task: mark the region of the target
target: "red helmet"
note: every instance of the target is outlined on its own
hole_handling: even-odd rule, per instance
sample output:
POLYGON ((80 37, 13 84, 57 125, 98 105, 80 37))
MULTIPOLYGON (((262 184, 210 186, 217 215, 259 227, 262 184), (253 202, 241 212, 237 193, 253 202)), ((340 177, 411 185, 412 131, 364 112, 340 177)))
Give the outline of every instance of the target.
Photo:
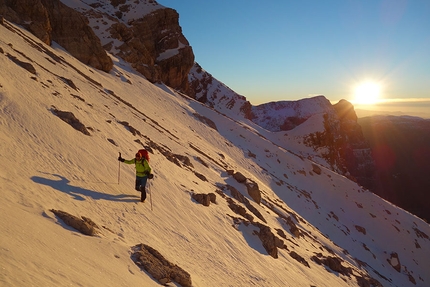
POLYGON ((149 163, 149 155, 147 150, 143 149, 141 149, 141 151, 140 149, 136 155, 136 157, 142 158, 142 157, 146 159, 149 163))

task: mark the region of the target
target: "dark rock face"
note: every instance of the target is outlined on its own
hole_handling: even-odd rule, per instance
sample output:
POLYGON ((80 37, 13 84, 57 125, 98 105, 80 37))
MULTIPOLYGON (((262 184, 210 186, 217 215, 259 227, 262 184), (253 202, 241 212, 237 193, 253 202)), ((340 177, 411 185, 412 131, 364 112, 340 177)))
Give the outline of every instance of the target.
POLYGON ((88 25, 88 20, 79 13, 63 4, 59 1, 51 0, 41 0, 44 7, 47 8, 49 19, 52 29, 52 40, 56 42, 63 47, 78 60, 95 68, 103 71, 108 72, 112 69, 113 65, 112 61, 103 48, 100 41, 93 31, 88 25))
POLYGON ((80 61, 93 67, 108 72, 113 66, 112 60, 108 56, 102 47, 100 41, 89 26, 87 24, 87 19, 79 13, 63 4, 57 0, 19 0, 15 1, 7 0, 0 0, 0 12, 7 20, 23 26, 44 42, 49 45, 54 41, 63 46, 66 50, 80 61))
POLYGON ((120 47, 114 47, 120 50, 117 55, 133 65, 133 67, 147 78, 150 82, 162 82, 171 87, 187 93, 189 89, 188 80, 188 74, 194 63, 194 55, 192 49, 187 40, 182 33, 182 29, 179 25, 179 15, 175 10, 168 8, 162 8, 154 11, 138 19, 131 21, 127 27, 124 23, 119 22, 115 24, 110 28, 110 32, 113 38, 124 42, 120 47))
POLYGON ((17 24, 21 25, 47 44, 50 45, 52 38, 51 36, 52 28, 51 24, 49 20, 47 8, 44 6, 40 0, 19 0, 15 1, 9 0, 0 0, 0 12, 4 17, 6 19, 17 24))
POLYGON ((344 140, 338 148, 341 156, 345 164, 345 167, 349 174, 360 184, 368 188, 373 188, 375 183, 374 172, 374 162, 371 153, 370 147, 365 137, 364 137, 362 129, 358 122, 358 119, 352 104, 345 100, 341 100, 337 104, 333 105, 340 123, 339 129, 341 136, 344 140))
POLYGON ((371 190, 385 199, 422 218, 430 222, 430 178, 428 172, 430 169, 430 120, 408 117, 382 116, 364 117, 358 121, 362 127, 364 135, 369 142, 372 151, 372 155, 375 162, 375 170, 376 184, 371 190))

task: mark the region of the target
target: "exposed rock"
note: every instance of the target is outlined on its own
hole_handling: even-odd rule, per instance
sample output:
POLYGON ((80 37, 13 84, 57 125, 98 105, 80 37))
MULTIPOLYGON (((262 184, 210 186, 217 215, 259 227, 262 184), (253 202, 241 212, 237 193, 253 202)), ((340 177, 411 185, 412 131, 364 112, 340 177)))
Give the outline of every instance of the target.
POLYGON ((216 203, 216 196, 214 193, 204 194, 199 194, 193 193, 191 197, 199 203, 205 206, 209 206, 211 202, 214 203, 216 203))
POLYGON ((317 166, 319 165, 313 164, 312 165, 312 171, 318 175, 321 175, 321 171, 322 173, 321 167, 317 166))
POLYGON ((226 187, 230 192, 232 197, 239 201, 239 202, 244 203, 246 200, 245 196, 244 196, 234 187, 230 185, 227 185, 226 187))
POLYGON ((186 166, 189 167, 194 167, 192 163, 191 162, 191 161, 188 156, 178 154, 174 154, 175 159, 176 158, 186 166))
POLYGON ((171 87, 186 92, 188 91, 188 74, 194 62, 194 55, 191 47, 182 33, 182 29, 179 25, 179 15, 175 10, 169 8, 157 9, 151 13, 130 22, 128 27, 120 22, 111 27, 110 32, 113 38, 117 39, 124 43, 120 46, 116 48, 120 51, 116 54, 131 64, 134 68, 145 76, 150 82, 162 82, 171 87))
POLYGON ((13 1, 9 0, 0 1, 0 14, 2 14, 6 20, 17 24, 22 26, 28 30, 45 43, 50 45, 52 41, 52 25, 49 19, 48 10, 40 0, 19 0, 13 1))
POLYGON ((234 171, 234 170, 229 169, 231 170, 226 170, 226 171, 229 176, 233 176, 235 172, 234 171))
POLYGON ((85 235, 94 236, 98 234, 99 227, 90 219, 85 217, 79 218, 64 211, 51 209, 50 211, 52 212, 61 219, 62 219, 64 223, 80 232, 85 235))
POLYGON ((100 41, 89 26, 85 17, 71 8, 68 7, 58 0, 21 0, 13 1, 7 0, 5 1, 0 1, 0 13, 8 20, 24 27, 45 43, 50 46, 53 40, 63 47, 72 55, 84 63, 106 72, 110 71, 113 65, 112 60, 108 56, 101 45, 100 41))
POLYGON ((52 29, 52 40, 56 42, 63 47, 78 60, 95 68, 103 71, 108 72, 112 69, 113 65, 111 58, 106 53, 102 46, 99 38, 95 35, 93 31, 88 25, 88 20, 73 9, 68 7, 61 2, 56 0, 41 0, 43 4, 47 8, 52 29))
POLYGON ((237 214, 242 216, 252 222, 254 218, 253 217, 252 215, 248 214, 245 208, 235 203, 231 198, 227 198, 226 200, 230 209, 237 214))
POLYGON ((401 265, 398 254, 396 252, 392 252, 390 256, 390 259, 387 259, 387 260, 392 267, 398 272, 400 273, 401 271, 401 265))
POLYGON ((32 64, 27 62, 24 62, 11 55, 8 54, 7 56, 11 61, 20 66, 29 72, 35 75, 36 74, 36 70, 32 64))
POLYGON ((233 174, 234 179, 240 183, 245 183, 247 179, 242 173, 238 172, 237 172, 233 174))
MULTIPOLYGON (((237 182, 242 183, 247 187, 247 192, 256 203, 260 204, 261 200, 261 192, 257 183, 254 181, 245 177, 242 173, 238 172, 234 173, 234 171, 228 169, 227 173, 231 175, 233 175, 233 177, 237 182)), ((243 199, 239 199, 239 201, 244 202, 244 200, 243 199)))
POLYGON ((55 108, 53 108, 52 111, 54 114, 64 121, 70 125, 75 129, 81 132, 86 135, 90 135, 90 134, 87 129, 75 116, 72 112, 62 111, 58 110, 55 108))
POLYGON ((208 181, 206 177, 207 176, 205 176, 202 174, 195 171, 194 173, 200 180, 208 182, 206 181, 208 181))
POLYGON ((234 187, 229 185, 227 185, 226 188, 228 188, 230 190, 231 194, 232 197, 239 201, 239 202, 244 204, 248 210, 249 210, 261 220, 264 222, 267 222, 260 212, 253 206, 247 198, 234 187))
POLYGON ((210 199, 210 202, 216 204, 216 194, 213 193, 209 193, 208 195, 210 199))
POLYGON ((245 183, 247 190, 248 193, 254 201, 258 204, 262 203, 261 202, 261 192, 257 183, 254 181, 250 179, 247 179, 245 183))
POLYGON ((219 112, 231 114, 233 112, 235 116, 240 115, 248 119, 252 119, 252 106, 246 98, 236 93, 222 83, 217 80, 210 74, 201 67, 198 63, 195 62, 189 73, 189 91, 187 94, 191 97, 208 106, 213 108, 219 112))
POLYGON ((160 252, 149 246, 145 244, 139 244, 133 248, 133 252, 131 257, 136 264, 150 274, 156 280, 163 285, 173 281, 184 287, 192 287, 192 282, 190 274, 175 264, 172 263, 162 256, 160 252))
POLYGON ((364 227, 356 225, 354 225, 354 226, 358 232, 363 233, 365 236, 366 234, 366 229, 364 227))
POLYGON ((211 120, 208 118, 197 113, 192 114, 199 120, 203 123, 217 131, 218 131, 216 124, 211 120))
POLYGON ((333 106, 339 120, 339 135, 342 140, 334 147, 337 149, 340 156, 345 165, 345 168, 358 183, 368 188, 372 188, 375 184, 375 179, 373 172, 375 167, 369 144, 365 138, 361 127, 357 120, 357 116, 354 109, 353 105, 349 102, 345 100, 342 100, 333 106))
POLYGON ((351 103, 347 101, 342 99, 337 104, 333 105, 333 107, 336 111, 338 115, 339 118, 344 121, 348 121, 357 122, 357 116, 355 112, 354 107, 351 103))
POLYGON ((352 268, 348 267, 348 268, 343 266, 342 263, 341 259, 340 259, 336 257, 328 256, 324 261, 327 266, 332 270, 340 273, 346 275, 352 274, 352 268))
POLYGON ((326 266, 332 270, 332 271, 337 272, 346 276, 349 276, 354 273, 351 267, 344 267, 342 264, 342 259, 335 257, 329 256, 325 257, 320 253, 315 256, 312 256, 312 260, 318 264, 322 264, 326 266))
POLYGON ((377 280, 373 278, 366 276, 356 276, 356 278, 358 286, 363 287, 383 287, 383 285, 377 280))
POLYGON ((277 247, 281 247, 283 246, 283 242, 272 233, 269 227, 262 224, 258 224, 254 223, 255 226, 259 227, 260 231, 258 233, 258 237, 259 237, 261 241, 263 246, 268 253, 268 254, 274 258, 278 258, 278 251, 277 247))
POLYGON ((302 235, 299 229, 291 217, 291 216, 285 219, 287 224, 290 226, 290 230, 291 234, 295 236, 297 238, 301 236, 302 235))
POLYGON ((301 256, 294 251, 291 251, 289 254, 290 256, 296 260, 301 263, 305 266, 310 268, 310 266, 308 262, 301 256))

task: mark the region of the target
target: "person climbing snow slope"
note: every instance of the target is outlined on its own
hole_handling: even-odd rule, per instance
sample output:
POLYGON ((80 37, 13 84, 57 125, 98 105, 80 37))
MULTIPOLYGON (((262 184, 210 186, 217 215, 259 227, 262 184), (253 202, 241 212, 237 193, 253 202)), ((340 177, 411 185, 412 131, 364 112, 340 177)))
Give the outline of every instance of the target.
POLYGON ((149 165, 149 153, 145 150, 139 150, 136 154, 134 159, 126 160, 119 155, 118 160, 121 162, 128 164, 135 164, 136 174, 135 189, 141 192, 141 202, 145 202, 146 196, 146 184, 148 179, 152 179, 153 175, 151 172, 151 168, 149 165))

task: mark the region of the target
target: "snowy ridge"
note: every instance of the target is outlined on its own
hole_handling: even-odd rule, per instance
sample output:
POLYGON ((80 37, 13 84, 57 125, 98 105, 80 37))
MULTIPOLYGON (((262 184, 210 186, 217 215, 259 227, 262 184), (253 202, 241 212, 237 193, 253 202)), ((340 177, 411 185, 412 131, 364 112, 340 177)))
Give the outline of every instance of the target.
MULTIPOLYGON (((93 69, 72 58, 59 47, 47 47, 29 33, 7 22, 6 27, 0 25, 0 137, 1 141, 0 182, 1 189, 0 286, 159 286, 158 282, 134 263, 130 255, 133 246, 144 242, 190 273, 194 286, 365 286, 363 280, 374 286, 429 286, 428 267, 430 263, 430 228, 427 223, 365 190, 350 180, 296 154, 294 145, 281 148, 271 140, 285 133, 270 133, 248 121, 238 122, 173 91, 169 87, 152 85, 119 59, 113 58, 115 68, 108 74, 93 69), (155 177, 149 188, 153 206, 138 203, 138 195, 134 189, 134 172, 132 166, 117 164, 118 151, 129 160, 142 145, 151 149, 151 164, 155 177), (52 213, 51 209, 63 210, 77 216, 86 216, 104 228, 98 237, 85 236, 66 225, 52 213), (228 170, 238 171, 258 184, 262 197, 260 205, 253 201, 245 187, 230 176, 228 170), (262 225, 269 227, 274 236, 283 242, 277 248, 278 259, 270 256, 259 237, 262 225), (72 112, 88 130, 89 136, 79 132, 55 115, 55 110, 72 112), (217 193, 217 203, 206 207, 192 199, 192 193, 217 193), (253 222, 229 208, 228 199, 242 207, 253 217, 253 222), (228 186, 234 187, 250 202, 250 206, 236 200, 228 186), (171 162, 171 157, 177 155, 188 157, 192 165, 171 162), (259 212, 264 220, 252 213, 252 208, 259 212), (212 121, 217 129, 207 125, 212 121)), ((300 134, 299 128, 311 128, 301 124, 293 133, 300 134)))
POLYGON ((195 63, 188 75, 189 82, 193 85, 198 85, 197 93, 194 98, 204 102, 216 110, 230 117, 243 120, 243 113, 242 108, 247 102, 245 97, 238 94, 221 82, 216 79, 209 73, 205 70, 197 63, 195 63))
POLYGON ((252 108, 252 111, 254 116, 253 121, 257 124, 271 131, 279 131, 279 127, 283 125, 286 117, 292 117, 306 120, 310 117, 316 114, 332 114, 333 110, 329 101, 323 96, 317 96, 311 98, 303 99, 296 101, 285 101, 265 103, 252 108))

